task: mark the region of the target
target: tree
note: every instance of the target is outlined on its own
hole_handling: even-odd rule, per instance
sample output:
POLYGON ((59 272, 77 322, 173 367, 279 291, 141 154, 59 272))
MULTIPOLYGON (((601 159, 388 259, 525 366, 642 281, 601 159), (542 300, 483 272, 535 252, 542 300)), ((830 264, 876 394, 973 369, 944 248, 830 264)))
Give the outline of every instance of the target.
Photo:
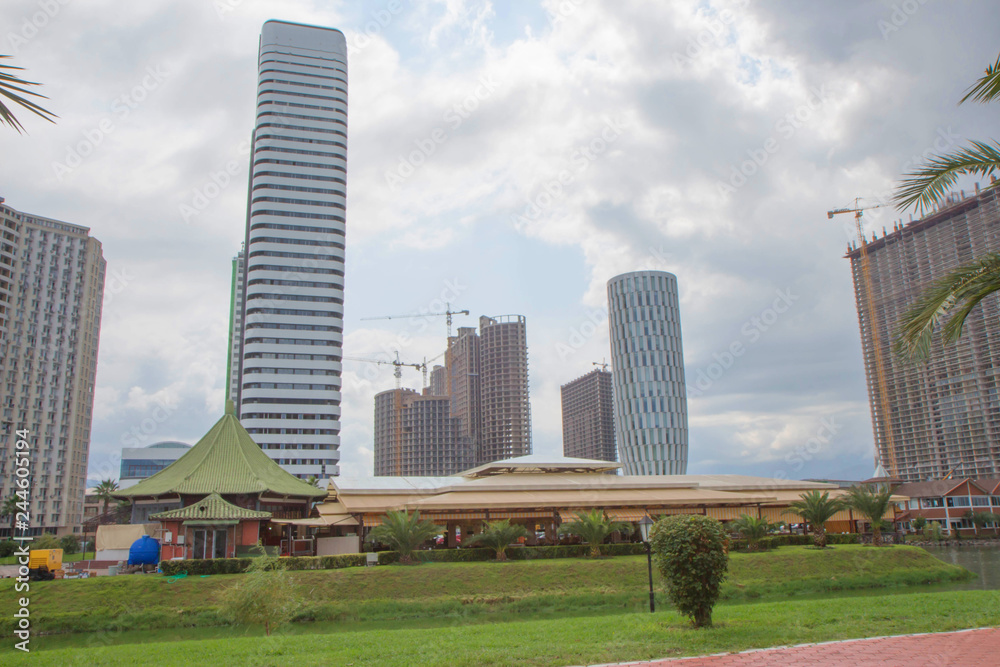
POLYGON ((74 534, 68 534, 59 539, 59 547, 63 550, 64 554, 77 554, 80 550, 80 541, 78 536, 74 534))
POLYGON ((12 538, 14 535, 15 524, 16 518, 16 513, 19 511, 18 504, 21 500, 15 495, 11 495, 2 502, 4 503, 0 507, 0 513, 8 518, 10 522, 11 536, 12 538))
POLYGON ((732 528, 738 532, 747 542, 747 551, 757 551, 760 547, 760 540, 767 536, 767 534, 783 525, 781 522, 772 524, 763 518, 758 518, 743 514, 731 524, 732 528))
POLYGON ((529 536, 526 527, 516 524, 511 524, 508 519, 488 522, 483 532, 475 535, 462 543, 466 545, 479 544, 496 551, 496 561, 507 561, 506 549, 520 538, 529 536))
MULTIPOLYGON (((931 284, 917 299, 900 320, 894 348, 897 354, 916 360, 927 359, 933 333, 939 324, 944 323, 942 333, 946 344, 959 339, 966 318, 985 297, 1000 290, 1000 253, 988 253, 970 263, 960 267, 931 284)), ((968 146, 949 154, 931 157, 927 164, 908 174, 898 187, 893 200, 900 210, 916 205, 921 212, 941 199, 961 174, 989 176, 1000 169, 1000 143, 971 141, 968 146)), ((984 103, 1000 99, 1000 55, 995 64, 987 67, 984 75, 973 85, 960 102, 973 101, 984 103)))
POLYGON ((850 507, 867 518, 871 524, 872 528, 874 546, 882 546, 881 530, 883 517, 890 510, 892 493, 888 486, 877 486, 873 488, 865 486, 854 486, 849 489, 846 501, 850 507))
POLYGON ((40 549, 44 550, 51 549, 57 549, 62 548, 59 539, 54 535, 50 533, 44 533, 33 540, 30 546, 33 549, 40 549))
POLYGON ((922 516, 917 516, 911 521, 911 525, 915 532, 922 532, 924 527, 927 523, 927 519, 922 516))
POLYGON ((786 515, 797 515, 809 524, 813 537, 814 545, 819 548, 825 548, 827 544, 825 528, 825 523, 847 506, 841 499, 830 499, 828 491, 822 493, 817 489, 800 495, 800 500, 790 503, 788 509, 782 513, 786 515))
POLYGON ((103 513, 106 514, 110 503, 114 498, 113 493, 118 490, 118 485, 116 481, 112 479, 108 479, 100 482, 94 489, 94 494, 99 500, 103 501, 103 513))
MULTIPOLYGON (((26 88, 26 86, 36 86, 41 84, 24 80, 13 72, 18 71, 23 71, 23 68, 0 63, 0 98, 6 98, 46 120, 52 122, 58 117, 20 94, 32 96, 43 99, 47 99, 45 96, 26 88)), ((25 130, 4 101, 0 99, 0 125, 6 124, 21 133, 25 130)), ((10 55, 0 55, 0 59, 10 58, 10 55)))
POLYGON ((717 520, 699 515, 676 515, 662 518, 651 527, 649 539, 659 569, 667 584, 669 598, 680 613, 689 617, 695 627, 710 627, 712 623, 712 609, 717 600, 728 566, 728 542, 725 530, 717 520))
POLYGON ((973 523, 976 537, 979 537, 979 530, 994 522, 1000 522, 1000 516, 990 512, 982 511, 976 511, 968 510, 964 517, 973 523))
POLYGON ((269 636, 272 630, 290 621, 299 602, 298 598, 293 589, 293 582, 283 564, 277 556, 269 556, 259 542, 255 548, 259 554, 251 559, 250 565, 243 576, 239 578, 235 584, 224 591, 222 595, 222 609, 236 624, 259 624, 264 626, 265 634, 269 636))
POLYGON ((589 512, 580 512, 576 514, 576 520, 560 525, 558 532, 562 534, 569 534, 577 536, 585 543, 590 546, 590 557, 597 557, 601 555, 600 546, 608 536, 617 531, 624 533, 631 532, 632 528, 631 524, 609 520, 601 510, 593 510, 589 512))
POLYGON ((399 562, 405 564, 412 563, 412 553, 427 540, 439 534, 442 529, 428 520, 420 520, 419 511, 415 511, 411 514, 405 511, 388 511, 381 524, 372 529, 368 537, 368 541, 377 541, 388 545, 399 553, 399 562))

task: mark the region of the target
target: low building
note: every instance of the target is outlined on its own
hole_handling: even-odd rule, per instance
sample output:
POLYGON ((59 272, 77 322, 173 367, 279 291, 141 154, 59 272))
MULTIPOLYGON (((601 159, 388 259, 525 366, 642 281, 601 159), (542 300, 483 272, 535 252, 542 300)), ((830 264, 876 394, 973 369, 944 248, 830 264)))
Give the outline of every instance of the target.
MULTIPOLYGON (((362 550, 363 539, 371 528, 380 524, 389 510, 419 510, 421 516, 441 525, 448 546, 456 546, 458 533, 465 535, 480 532, 485 521, 508 519, 529 529, 528 543, 558 541, 557 528, 561 523, 573 520, 578 512, 597 509, 613 520, 636 523, 646 516, 653 518, 676 514, 702 514, 728 523, 744 514, 794 524, 796 517, 784 514, 791 503, 810 490, 828 491, 831 497, 841 497, 847 493, 833 484, 732 475, 608 475, 622 465, 616 462, 532 455, 487 463, 456 475, 440 477, 377 477, 354 479, 339 477, 331 480, 327 501, 317 506, 315 516, 307 520, 293 520, 288 523, 315 528, 318 545, 326 537, 337 536, 337 553, 353 553, 362 550)), ((829 532, 855 532, 864 527, 851 510, 843 510, 825 524, 829 532)), ((894 521, 895 507, 885 518, 894 521)), ((908 500, 898 495, 893 498, 898 502, 908 500)))
MULTIPOLYGON (((285 471, 258 446, 236 418, 233 401, 228 401, 226 413, 201 440, 175 462, 156 474, 128 488, 116 491, 113 496, 131 501, 131 524, 159 523, 160 528, 156 536, 161 542, 161 559, 231 557, 246 554, 257 542, 286 554, 297 553, 294 534, 291 529, 272 524, 272 519, 308 518, 314 501, 326 496, 325 492, 285 471)), ((313 550, 311 543, 304 548, 313 550)))
MULTIPOLYGON (((966 515, 972 512, 989 512, 1000 516, 1000 479, 982 478, 977 479, 962 478, 908 483, 897 486, 894 493, 908 497, 904 512, 898 519, 903 522, 904 528, 911 529, 913 520, 919 517, 939 523, 943 533, 950 535, 957 532, 965 536, 975 534, 975 525, 966 515)), ((993 528, 1000 527, 994 522, 993 528)))

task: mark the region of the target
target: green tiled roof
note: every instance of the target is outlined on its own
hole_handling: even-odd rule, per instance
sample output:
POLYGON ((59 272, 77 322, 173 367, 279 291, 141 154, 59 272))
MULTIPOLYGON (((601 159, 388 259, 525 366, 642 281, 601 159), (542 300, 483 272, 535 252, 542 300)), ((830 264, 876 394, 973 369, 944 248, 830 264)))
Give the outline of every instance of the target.
POLYGON ((199 442, 174 463, 152 476, 126 489, 116 491, 113 495, 120 498, 154 497, 177 494, 258 494, 269 492, 274 495, 304 498, 319 498, 327 496, 327 492, 317 488, 285 471, 260 448, 237 420, 232 402, 227 402, 227 412, 199 442))
POLYGON ((191 519, 214 520, 234 520, 249 519, 262 520, 271 518, 271 512, 251 510, 239 507, 228 502, 215 492, 196 503, 186 507, 161 512, 150 516, 151 519, 162 520, 178 520, 191 519))

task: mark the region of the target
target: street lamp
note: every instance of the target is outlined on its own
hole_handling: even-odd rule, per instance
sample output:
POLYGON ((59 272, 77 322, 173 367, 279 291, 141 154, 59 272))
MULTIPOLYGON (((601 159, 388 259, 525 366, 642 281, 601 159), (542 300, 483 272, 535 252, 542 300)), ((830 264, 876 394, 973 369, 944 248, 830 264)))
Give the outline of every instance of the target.
POLYGON ((648 515, 644 515, 638 523, 642 539, 646 549, 649 580, 649 593, 650 611, 652 614, 655 610, 655 603, 653 585, 651 558, 651 545, 649 541, 649 532, 654 523, 648 515))

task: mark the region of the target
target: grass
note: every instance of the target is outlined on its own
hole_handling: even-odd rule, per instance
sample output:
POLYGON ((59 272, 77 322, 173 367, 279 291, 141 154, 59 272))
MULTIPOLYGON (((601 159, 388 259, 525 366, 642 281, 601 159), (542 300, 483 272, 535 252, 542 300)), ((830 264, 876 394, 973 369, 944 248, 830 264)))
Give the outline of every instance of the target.
MULTIPOLYGON (((71 554, 64 554, 62 559, 63 563, 68 563, 77 562, 83 560, 90 560, 94 559, 94 551, 89 551, 89 557, 85 557, 83 553, 71 554)), ((17 560, 18 556, 7 556, 9 557, 0 558, 0 565, 14 565, 19 564, 17 560)))
POLYGON ((231 630, 225 638, 192 640, 190 631, 159 632, 159 641, 139 647, 132 645, 106 646, 115 639, 114 633, 92 634, 72 648, 41 650, 50 638, 34 637, 31 656, 4 654, 4 665, 133 665, 138 655, 155 656, 156 665, 225 664, 258 665, 294 664, 298 666, 320 665, 439 666, 480 666, 593 664, 744 650, 761 647, 905 633, 939 631, 1000 624, 1000 591, 964 591, 956 592, 725 605, 717 607, 712 629, 695 630, 673 611, 555 619, 539 619, 529 616, 520 621, 471 625, 459 621, 433 628, 339 630, 336 624, 292 626, 293 632, 265 638, 254 632, 239 634, 231 630))
MULTIPOLYGON (((490 563, 432 563, 415 566, 391 566, 291 573, 302 602, 296 620, 300 622, 334 622, 361 626, 367 623, 493 622, 514 619, 529 614, 538 617, 578 616, 583 614, 619 614, 642 610, 649 600, 644 556, 603 559, 567 559, 490 563)), ((30 590, 32 627, 38 633, 108 632, 124 627, 137 630, 227 625, 228 621, 217 609, 222 591, 243 575, 223 575, 183 578, 173 583, 165 576, 135 575, 33 583, 30 590)), ((739 602, 947 582, 973 576, 962 568, 945 564, 916 547, 875 548, 847 545, 822 551, 804 547, 785 547, 768 553, 732 554, 729 577, 722 591, 722 601, 739 602)), ((13 580, 0 581, 0 632, 12 629, 14 604, 13 580)), ((663 585, 654 569, 657 591, 663 585)))

